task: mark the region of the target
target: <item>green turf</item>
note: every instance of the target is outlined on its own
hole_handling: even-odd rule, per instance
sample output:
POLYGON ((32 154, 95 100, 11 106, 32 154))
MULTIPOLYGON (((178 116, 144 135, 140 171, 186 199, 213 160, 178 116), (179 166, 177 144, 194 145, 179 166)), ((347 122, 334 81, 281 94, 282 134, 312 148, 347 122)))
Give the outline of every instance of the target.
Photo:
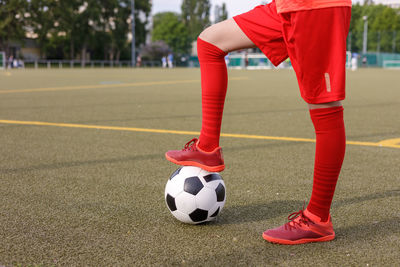
MULTIPOLYGON (((218 222, 197 226, 185 225, 176 221, 166 208, 163 197, 166 180, 176 167, 165 160, 163 155, 166 150, 179 148, 193 136, 58 127, 0 124, 1 148, 0 175, 0 265, 83 266, 168 266, 172 265, 201 266, 311 266, 399 266, 400 259, 400 149, 349 145, 334 201, 332 212, 337 238, 332 242, 294 246, 269 245, 260 235, 265 229, 283 224, 289 213, 299 210, 311 194, 314 148, 314 143, 225 138, 221 139, 227 168, 222 174, 227 187, 227 202, 218 222)), ((161 85, 147 85, 132 87, 118 87, 113 84, 161 81, 199 80, 199 69, 146 69, 140 70, 118 69, 76 70, 22 70, 0 73, 0 120, 33 121, 176 130, 199 131, 201 123, 200 84, 195 82, 161 85), (92 85, 109 84, 107 88, 33 92, 1 93, 6 90, 92 85)), ((314 138, 313 128, 305 105, 299 96, 294 72, 287 70, 263 70, 259 71, 230 71, 230 77, 246 79, 230 81, 222 132, 229 133, 314 138)), ((348 141, 374 142, 400 137, 400 72, 371 69, 348 73, 348 97, 344 104, 348 141)))

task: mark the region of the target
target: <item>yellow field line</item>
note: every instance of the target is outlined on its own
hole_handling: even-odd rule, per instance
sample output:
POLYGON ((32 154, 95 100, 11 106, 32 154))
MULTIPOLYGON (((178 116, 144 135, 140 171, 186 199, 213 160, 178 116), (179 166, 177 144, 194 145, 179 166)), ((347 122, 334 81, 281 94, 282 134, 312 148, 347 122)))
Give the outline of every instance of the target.
POLYGON ((391 139, 380 141, 379 144, 383 146, 399 146, 400 144, 400 138, 395 138, 397 139, 391 139))
MULTIPOLYGON (((155 129, 137 128, 127 127, 107 126, 93 125, 75 124, 65 123, 53 123, 49 122, 29 121, 1 120, 0 119, 0 123, 5 124, 27 125, 34 126, 54 126, 58 127, 79 128, 107 130, 126 131, 137 132, 160 133, 168 134, 191 135, 197 136, 200 132, 190 131, 181 131, 175 130, 155 129)), ((237 134, 221 133, 221 137, 226 137, 246 139, 276 140, 279 141, 306 142, 315 142, 315 139, 288 137, 264 136, 255 135, 237 134)), ((400 139, 392 139, 390 140, 386 140, 376 143, 370 142, 348 141, 347 142, 348 145, 368 146, 377 147, 400 148, 400 146, 398 143, 400 139)))
MULTIPOLYGON (((142 82, 131 83, 111 84, 85 85, 77 86, 52 87, 42 88, 23 89, 9 90, 0 90, 0 94, 26 93, 33 92, 57 91, 77 90, 90 89, 111 88, 134 87, 144 86, 167 85, 182 84, 195 83, 199 83, 201 80, 173 80, 169 81, 164 81, 142 82)), ((247 80, 249 77, 235 77, 228 79, 232 81, 243 80, 247 80)))
POLYGON ((12 73, 7 71, 8 72, 6 72, 1 73, 5 76, 12 76, 12 73))

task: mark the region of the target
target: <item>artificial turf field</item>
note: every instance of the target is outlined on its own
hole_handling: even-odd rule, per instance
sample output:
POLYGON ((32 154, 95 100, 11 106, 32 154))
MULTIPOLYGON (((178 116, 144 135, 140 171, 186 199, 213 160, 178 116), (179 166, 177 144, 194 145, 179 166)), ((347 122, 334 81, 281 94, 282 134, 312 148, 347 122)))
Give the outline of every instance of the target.
POLYGON ((265 229, 286 223, 288 214, 299 210, 311 194, 314 153, 314 131, 305 104, 300 98, 294 73, 289 70, 231 71, 222 132, 228 135, 221 137, 227 168, 222 174, 227 187, 227 202, 217 222, 195 226, 179 223, 168 211, 164 201, 164 187, 169 176, 177 167, 164 159, 164 151, 180 148, 200 131, 201 123, 199 69, 102 69, 74 70, 20 70, 0 72, 0 123, 1 149, 0 172, 0 266, 178 266, 400 266, 400 71, 366 69, 348 73, 347 99, 344 103, 347 135, 349 143, 332 210, 336 239, 331 242, 291 246, 273 245, 263 240, 261 234, 265 229))

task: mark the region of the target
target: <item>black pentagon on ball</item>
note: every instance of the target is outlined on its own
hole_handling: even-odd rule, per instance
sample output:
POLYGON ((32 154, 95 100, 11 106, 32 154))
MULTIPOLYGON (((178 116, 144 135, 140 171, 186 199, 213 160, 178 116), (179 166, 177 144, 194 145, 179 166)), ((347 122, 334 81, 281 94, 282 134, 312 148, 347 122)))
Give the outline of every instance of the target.
POLYGON ((204 176, 204 178, 207 183, 213 181, 218 180, 222 180, 221 176, 220 175, 216 173, 214 173, 204 176))
POLYGON ((179 168, 173 172, 169 179, 170 180, 171 180, 177 175, 178 175, 182 168, 181 166, 180 168, 179 168))
POLYGON ((201 181, 197 176, 193 176, 195 177, 190 177, 185 179, 184 186, 184 191, 193 195, 197 195, 197 194, 204 186, 201 181))
POLYGON ((208 215, 208 211, 200 209, 196 209, 196 210, 189 214, 189 216, 192 220, 194 222, 201 222, 207 219, 208 215))
POLYGON ((220 209, 218 206, 218 209, 211 215, 209 216, 212 217, 216 217, 219 213, 220 209))
POLYGON ((167 206, 168 206, 171 211, 173 211, 177 210, 175 202, 175 197, 174 199, 171 195, 167 194, 166 199, 167 206))
POLYGON ((225 187, 220 183, 216 189, 215 190, 215 191, 217 195, 217 201, 220 202, 224 201, 225 197, 225 187))

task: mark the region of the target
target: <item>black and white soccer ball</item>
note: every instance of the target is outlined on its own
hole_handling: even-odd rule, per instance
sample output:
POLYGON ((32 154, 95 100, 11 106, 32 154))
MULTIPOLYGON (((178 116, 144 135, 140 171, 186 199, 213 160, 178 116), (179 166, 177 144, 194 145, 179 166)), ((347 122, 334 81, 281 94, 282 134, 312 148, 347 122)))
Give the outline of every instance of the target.
POLYGON ((182 222, 192 224, 197 224, 215 220, 221 211, 226 201, 226 191, 224 182, 219 174, 215 172, 209 172, 197 167, 187 166, 179 168, 172 174, 167 183, 165 189, 165 199, 168 208, 177 219, 182 222))

